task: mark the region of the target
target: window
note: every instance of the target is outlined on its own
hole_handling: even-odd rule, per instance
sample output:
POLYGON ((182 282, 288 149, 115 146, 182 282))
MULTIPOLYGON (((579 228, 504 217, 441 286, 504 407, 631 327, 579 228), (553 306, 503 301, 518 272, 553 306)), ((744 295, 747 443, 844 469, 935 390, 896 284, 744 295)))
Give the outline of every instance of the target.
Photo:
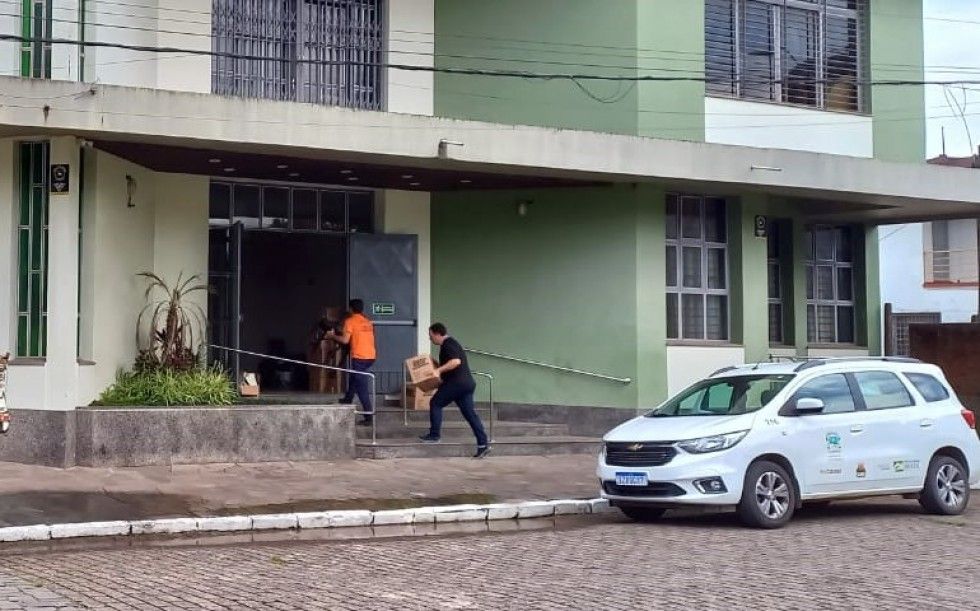
POLYGON ((217 94, 293 101, 382 110, 382 64, 385 41, 382 0, 212 0, 212 48, 214 52, 255 57, 251 59, 216 56, 212 62, 212 91, 217 94))
POLYGON ((705 0, 705 40, 707 89, 709 93, 749 99, 766 100, 842 111, 867 112, 867 96, 860 82, 866 71, 866 46, 863 33, 867 30, 868 0, 705 0))
POLYGON ((697 416, 733 415, 755 412, 769 403, 792 379, 794 375, 746 375, 714 379, 702 380, 666 403, 661 407, 646 415, 650 417, 697 416))
POLYGON ((806 236, 806 288, 808 341, 812 343, 855 343, 855 299, 854 256, 855 246, 854 231, 848 227, 815 227, 808 230, 806 236))
POLYGON ((862 372, 854 374, 854 378, 862 394, 867 410, 875 410, 907 407, 914 404, 909 392, 899 378, 895 374, 888 372, 862 372))
POLYGON ((714 340, 727 340, 729 336, 727 240, 727 222, 724 199, 695 196, 669 195, 667 199, 666 226, 667 339, 714 340))
POLYGON ((977 239, 977 230, 976 221, 972 219, 962 219, 954 221, 935 221, 924 225, 924 282, 926 286, 932 285, 942 287, 950 285, 976 285, 980 279, 978 272, 977 239))
POLYGON ((361 191, 220 182, 214 180, 211 184, 209 207, 209 226, 214 227, 226 227, 232 223, 241 223, 244 229, 341 233, 372 233, 374 229, 374 193, 370 191, 361 191))
POLYGON ((802 386, 795 394, 793 398, 794 401, 804 398, 820 399, 825 404, 823 414, 854 412, 856 408, 853 396, 845 375, 841 374, 830 374, 813 379, 802 386))
POLYGON ((784 344, 786 339, 785 330, 786 326, 785 315, 785 295, 783 279, 784 268, 781 244, 782 240, 783 223, 769 220, 767 224, 767 261, 769 338, 770 344, 784 344))
POLYGON ((22 43, 21 50, 21 62, 20 73, 22 77, 41 78, 51 79, 52 47, 51 42, 41 42, 53 38, 52 0, 23 0, 22 5, 22 17, 21 36, 31 42, 22 43))
POLYGON ((906 377, 924 398, 926 402, 937 402, 949 399, 950 395, 947 389, 941 382, 931 375, 919 373, 905 373, 906 377))
POLYGON ((40 359, 46 355, 47 306, 47 268, 49 193, 48 183, 49 147, 48 142, 23 142, 19 146, 20 181, 19 186, 18 247, 17 336, 16 356, 40 359))

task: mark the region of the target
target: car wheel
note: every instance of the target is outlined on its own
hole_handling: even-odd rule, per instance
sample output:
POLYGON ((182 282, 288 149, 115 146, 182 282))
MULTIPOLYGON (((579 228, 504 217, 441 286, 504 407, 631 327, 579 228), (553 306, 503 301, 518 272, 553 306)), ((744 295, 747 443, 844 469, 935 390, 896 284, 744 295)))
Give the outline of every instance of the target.
POLYGON ((936 456, 932 460, 927 471, 925 485, 919 500, 922 507, 929 513, 939 515, 958 515, 964 512, 969 502, 970 490, 966 468, 957 459, 947 456, 936 456))
POLYGON ((659 520, 667 510, 663 508, 629 506, 619 506, 621 512, 631 519, 638 522, 653 522, 659 520))
POLYGON ((797 502, 796 490, 792 478, 783 467, 773 462, 761 461, 751 465, 746 474, 742 496, 737 508, 738 515, 742 522, 751 527, 772 529, 784 526, 793 516, 797 502))

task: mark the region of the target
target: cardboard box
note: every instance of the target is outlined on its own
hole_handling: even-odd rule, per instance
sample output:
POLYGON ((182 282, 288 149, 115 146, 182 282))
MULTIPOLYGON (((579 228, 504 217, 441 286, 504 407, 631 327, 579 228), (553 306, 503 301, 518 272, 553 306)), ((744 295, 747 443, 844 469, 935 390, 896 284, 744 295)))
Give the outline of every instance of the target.
POLYGON ((441 385, 441 379, 436 375, 432 360, 429 355, 419 355, 405 360, 405 366, 413 387, 416 387, 427 392, 433 391, 441 385))
POLYGON ((425 391, 411 385, 406 388, 406 408, 417 411, 425 411, 430 409, 430 402, 435 393, 434 391, 425 391))
POLYGON ((243 397, 258 397, 260 393, 260 389, 258 383, 256 375, 254 373, 246 372, 243 373, 242 380, 239 386, 240 395, 243 397))

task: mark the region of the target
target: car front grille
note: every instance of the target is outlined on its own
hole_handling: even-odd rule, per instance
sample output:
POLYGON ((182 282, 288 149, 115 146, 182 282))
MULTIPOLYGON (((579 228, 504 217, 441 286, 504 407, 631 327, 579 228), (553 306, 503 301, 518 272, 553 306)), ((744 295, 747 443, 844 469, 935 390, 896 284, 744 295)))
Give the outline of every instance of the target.
POLYGON ((646 443, 632 442, 608 442, 606 446, 606 464, 613 466, 642 467, 660 466, 669 463, 678 452, 670 442, 650 442, 646 443))
POLYGON ((652 482, 645 486, 620 486, 610 480, 602 483, 604 491, 608 494, 616 496, 639 497, 655 498, 658 497, 678 497, 686 494, 682 488, 673 483, 659 482, 652 482))

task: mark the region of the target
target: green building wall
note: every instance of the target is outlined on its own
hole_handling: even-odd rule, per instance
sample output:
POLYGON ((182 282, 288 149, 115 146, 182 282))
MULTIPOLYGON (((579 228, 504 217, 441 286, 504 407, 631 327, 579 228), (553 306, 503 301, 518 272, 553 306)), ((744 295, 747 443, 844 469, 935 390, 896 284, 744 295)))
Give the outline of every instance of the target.
MULTIPOLYGON (((665 335, 664 209, 666 189, 654 184, 579 189, 432 194, 433 314, 473 348, 634 380, 628 386, 484 357, 473 357, 474 368, 495 374, 497 400, 517 403, 630 407, 654 405, 667 395, 667 342, 665 335), (526 217, 517 213, 521 201, 528 203, 526 217)), ((667 0, 554 0, 516 1, 436 0, 436 63, 443 67, 573 73, 596 72, 629 76, 678 71, 703 75, 703 38, 704 2, 667 0)), ((704 84, 695 82, 640 82, 633 85, 436 74, 434 111, 438 116, 704 141, 704 84)), ((755 216, 780 220, 787 230, 782 241, 786 347, 802 356, 808 353, 803 218, 791 201, 758 193, 729 193, 731 345, 742 346, 747 361, 764 360, 769 355, 766 239, 754 235, 755 216)), ((870 28, 871 79, 923 80, 923 0, 872 1, 870 28)), ((879 86, 872 89, 874 156, 886 161, 921 162, 925 154, 925 100, 922 86, 879 86)), ((877 229, 864 227, 858 247, 856 309, 858 341, 874 355, 880 352, 881 333, 877 229)))

